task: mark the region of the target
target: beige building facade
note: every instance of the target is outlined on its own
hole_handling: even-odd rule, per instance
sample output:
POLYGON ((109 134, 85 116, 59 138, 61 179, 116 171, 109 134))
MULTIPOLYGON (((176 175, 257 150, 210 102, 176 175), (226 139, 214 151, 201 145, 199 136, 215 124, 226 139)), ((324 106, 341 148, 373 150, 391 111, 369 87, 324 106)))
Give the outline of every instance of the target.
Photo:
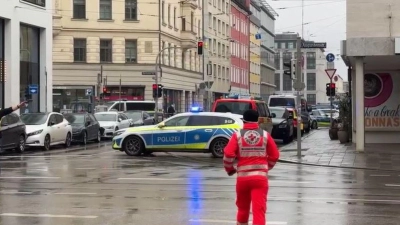
MULTIPOLYGON (((115 100, 120 98, 130 100, 153 100, 153 93, 154 75, 156 68, 156 58, 161 49, 166 49, 160 54, 161 70, 161 78, 158 82, 164 86, 163 92, 164 108, 168 105, 175 104, 177 113, 187 111, 193 104, 197 104, 202 97, 198 92, 198 86, 203 80, 203 66, 202 57, 197 56, 197 41, 202 37, 201 1, 180 2, 176 0, 163 0, 150 2, 131 0, 120 1, 104 0, 54 0, 53 29, 53 65, 54 69, 53 82, 54 87, 53 104, 61 109, 67 107, 74 102, 83 102, 90 101, 90 88, 94 96, 99 96, 99 91, 105 95, 101 98, 106 101, 115 100), (97 85, 99 76, 102 80, 102 91, 97 85), (141 75, 148 71, 151 75, 141 75)), ((94 105, 96 100, 92 100, 94 105)))
POLYGON ((256 1, 251 1, 250 8, 252 14, 250 17, 250 80, 250 95, 256 97, 260 97, 261 79, 261 36, 260 32, 261 22, 260 23, 261 12, 260 3, 256 1), (259 34, 260 39, 256 38, 259 34))

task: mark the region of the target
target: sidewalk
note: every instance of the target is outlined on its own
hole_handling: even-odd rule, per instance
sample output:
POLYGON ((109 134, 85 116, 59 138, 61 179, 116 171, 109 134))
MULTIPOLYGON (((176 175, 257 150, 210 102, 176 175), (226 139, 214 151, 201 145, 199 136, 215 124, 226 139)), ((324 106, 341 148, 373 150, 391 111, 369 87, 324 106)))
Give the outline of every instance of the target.
POLYGON ((354 144, 350 143, 344 144, 340 144, 339 140, 330 140, 327 127, 324 129, 320 129, 303 138, 302 143, 302 156, 299 160, 297 156, 297 141, 280 148, 282 161, 289 161, 295 163, 299 163, 320 165, 340 167, 362 168, 386 170, 393 170, 400 171, 400 144, 365 144, 365 152, 356 152, 354 144))

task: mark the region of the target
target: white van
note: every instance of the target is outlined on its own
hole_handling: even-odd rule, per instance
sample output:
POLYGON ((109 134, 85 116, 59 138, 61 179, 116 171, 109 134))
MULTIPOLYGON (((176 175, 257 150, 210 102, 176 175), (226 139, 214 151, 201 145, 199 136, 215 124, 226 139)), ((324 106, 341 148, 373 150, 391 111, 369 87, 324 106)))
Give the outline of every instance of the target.
POLYGON ((111 101, 106 103, 107 107, 108 107, 108 111, 128 111, 137 110, 149 112, 154 112, 155 110, 155 101, 134 101, 122 100, 120 101, 111 101))
MULTIPOLYGON (((271 95, 269 98, 268 102, 268 106, 271 107, 289 107, 294 108, 297 106, 298 106, 297 100, 297 96, 293 95, 271 95)), ((302 111, 310 112, 312 110, 311 107, 308 106, 307 101, 304 97, 301 97, 301 101, 302 111)))

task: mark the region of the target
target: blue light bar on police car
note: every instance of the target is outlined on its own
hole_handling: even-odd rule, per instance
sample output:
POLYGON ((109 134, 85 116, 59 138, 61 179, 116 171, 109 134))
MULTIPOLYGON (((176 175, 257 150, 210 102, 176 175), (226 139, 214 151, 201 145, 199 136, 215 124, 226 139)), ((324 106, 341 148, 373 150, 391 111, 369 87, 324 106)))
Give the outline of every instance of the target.
POLYGON ((192 106, 190 112, 202 112, 202 111, 201 107, 195 106, 193 108, 192 106))

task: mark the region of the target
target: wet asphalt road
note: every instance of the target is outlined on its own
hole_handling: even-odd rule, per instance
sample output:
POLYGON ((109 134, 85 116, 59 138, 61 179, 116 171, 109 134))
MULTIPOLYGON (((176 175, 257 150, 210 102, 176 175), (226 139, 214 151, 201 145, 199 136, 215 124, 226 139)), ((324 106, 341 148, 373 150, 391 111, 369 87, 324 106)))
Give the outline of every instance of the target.
MULTIPOLYGON (((111 150, 110 143, 90 144, 86 149, 79 146, 69 150, 58 149, 47 152, 31 151, 21 155, 11 154, 0 156, 0 225, 7 225, 107 225, 166 225, 203 225, 235 224, 235 178, 226 176, 223 170, 221 159, 214 159, 207 154, 156 153, 154 157, 130 157, 122 153, 111 150)), ((374 224, 397 225, 399 220, 398 211, 400 203, 400 172, 370 171, 283 164, 278 164, 270 173, 270 188, 268 206, 268 225, 361 225, 374 224)))

